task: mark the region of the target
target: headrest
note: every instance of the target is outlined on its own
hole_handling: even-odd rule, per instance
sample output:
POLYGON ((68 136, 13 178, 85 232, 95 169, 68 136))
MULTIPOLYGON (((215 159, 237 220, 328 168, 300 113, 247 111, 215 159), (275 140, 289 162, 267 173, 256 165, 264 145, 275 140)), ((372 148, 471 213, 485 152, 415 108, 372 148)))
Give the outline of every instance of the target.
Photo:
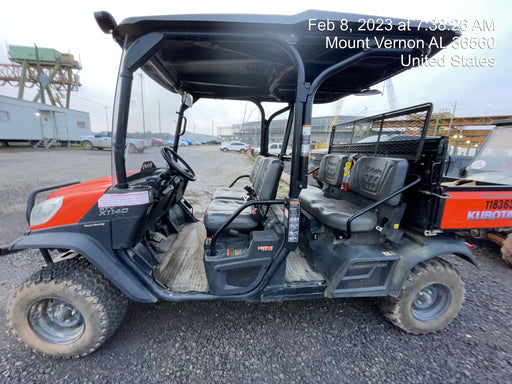
MULTIPOLYGON (((402 158, 390 158, 365 156, 357 160, 354 165, 350 175, 349 187, 351 191, 374 200, 380 200, 384 198, 404 186, 405 181, 408 171, 408 161, 402 158)), ((401 200, 401 194, 387 201, 386 205, 395 206, 399 204, 401 200)))
POLYGON ((343 173, 345 165, 348 159, 348 156, 344 155, 328 154, 323 157, 321 161, 318 175, 318 179, 324 183, 335 186, 341 187, 343 177, 343 173))

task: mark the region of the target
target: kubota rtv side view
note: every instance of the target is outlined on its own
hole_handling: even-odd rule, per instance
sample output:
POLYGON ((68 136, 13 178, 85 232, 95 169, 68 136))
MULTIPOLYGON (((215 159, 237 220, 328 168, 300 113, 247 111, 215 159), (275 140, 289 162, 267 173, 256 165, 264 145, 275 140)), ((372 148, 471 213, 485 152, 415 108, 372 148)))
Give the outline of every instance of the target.
MULTIPOLYGON (((403 54, 417 60, 433 56, 458 33, 417 21, 409 22, 409 28, 399 28, 408 21, 388 18, 384 30, 367 31, 365 25, 376 17, 316 11, 309 11, 294 16, 234 15, 187 15, 129 18, 118 25, 108 12, 95 13, 99 26, 123 48, 117 88, 112 153, 115 170, 112 176, 77 184, 44 187, 31 193, 27 206, 28 232, 21 238, 1 248, 1 257, 25 249, 40 249, 47 266, 27 280, 14 294, 8 303, 8 319, 15 332, 30 347, 45 354, 62 357, 77 357, 92 352, 114 333, 125 313, 128 299, 140 302, 200 300, 236 300, 263 301, 374 296, 382 297, 383 314, 399 327, 414 334, 439 331, 455 318, 464 300, 464 286, 458 274, 443 256, 454 255, 476 264, 466 244, 451 235, 426 236, 412 224, 418 211, 417 196, 424 194, 437 165, 434 154, 443 139, 427 140, 426 131, 432 107, 429 103, 404 112, 423 116, 419 125, 387 128, 384 117, 380 126, 363 125, 339 134, 351 139, 321 161, 319 175, 323 188, 307 187, 312 112, 313 104, 331 102, 346 96, 366 92, 374 85, 407 69, 400 61, 403 54), (216 190, 201 222, 186 199, 187 185, 196 179, 194 171, 178 153, 179 139, 186 129, 184 112, 202 99, 241 100, 255 102, 261 113, 260 154, 251 173, 237 183, 248 180, 246 188, 227 187, 216 190), (125 149, 134 71, 140 70, 168 91, 182 95, 173 147, 163 147, 161 152, 169 167, 159 168, 145 161, 140 171, 126 174, 125 149), (268 155, 270 122, 281 113, 289 113, 280 156, 268 155), (291 162, 289 196, 281 200, 275 197, 285 160, 291 162), (369 38, 370 44, 350 49, 326 46, 326 38, 344 40, 369 38), (313 23, 337 20, 347 27, 328 31, 310 28, 313 23), (364 151, 358 150, 354 137, 370 130, 377 139, 363 140, 364 151), (283 108, 267 118, 263 103, 283 103, 283 108), (36 194, 55 189, 43 202, 35 205, 36 194), (414 48, 394 44, 402 39, 418 42, 414 48), (395 45, 378 47, 373 41, 384 39, 395 45), (290 141, 293 153, 290 159, 285 152, 290 141), (402 137, 396 140, 387 137, 397 134, 402 137)), ((432 207, 421 205, 426 216, 432 207)))

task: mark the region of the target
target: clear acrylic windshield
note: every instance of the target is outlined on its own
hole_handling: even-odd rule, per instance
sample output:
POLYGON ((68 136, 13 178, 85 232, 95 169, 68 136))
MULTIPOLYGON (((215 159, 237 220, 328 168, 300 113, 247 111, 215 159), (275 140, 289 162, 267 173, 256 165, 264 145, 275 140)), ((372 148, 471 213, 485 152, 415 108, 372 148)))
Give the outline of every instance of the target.
POLYGON ((137 161, 143 159, 138 155, 133 154, 145 152, 151 145, 151 137, 156 137, 167 145, 172 145, 175 120, 175 112, 179 103, 179 96, 171 93, 153 80, 140 69, 136 70, 132 75, 132 79, 129 89, 130 95, 121 95, 121 92, 127 92, 127 88, 123 91, 122 83, 123 79, 121 75, 126 48, 126 41, 119 70, 114 103, 112 131, 111 156, 112 185, 116 186, 117 182, 115 164, 115 141, 118 129, 126 129, 126 139, 123 163, 131 167, 128 171, 137 169, 141 166, 137 161), (129 106, 129 113, 125 116, 119 111, 122 98, 129 106), (138 164, 130 163, 128 158, 133 156, 138 164))
POLYGON ((489 135, 484 145, 467 168, 466 173, 468 179, 503 184, 512 185, 512 126, 506 126, 502 127, 496 127, 489 135))

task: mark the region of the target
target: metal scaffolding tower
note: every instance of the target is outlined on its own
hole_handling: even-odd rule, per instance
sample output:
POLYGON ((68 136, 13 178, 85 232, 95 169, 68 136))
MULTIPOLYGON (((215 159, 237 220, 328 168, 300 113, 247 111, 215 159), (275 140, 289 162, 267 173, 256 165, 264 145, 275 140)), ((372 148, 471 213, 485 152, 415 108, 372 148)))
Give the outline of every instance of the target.
POLYGON ((77 73, 82 68, 80 63, 74 60, 73 54, 63 54, 56 50, 47 48, 15 46, 11 45, 9 48, 9 58, 12 63, 6 64, 0 64, 0 85, 9 85, 19 88, 18 93, 18 99, 24 99, 24 88, 31 88, 35 85, 39 86, 39 91, 32 101, 45 103, 45 92, 48 97, 52 105, 69 108, 71 91, 77 91, 81 84, 77 73))

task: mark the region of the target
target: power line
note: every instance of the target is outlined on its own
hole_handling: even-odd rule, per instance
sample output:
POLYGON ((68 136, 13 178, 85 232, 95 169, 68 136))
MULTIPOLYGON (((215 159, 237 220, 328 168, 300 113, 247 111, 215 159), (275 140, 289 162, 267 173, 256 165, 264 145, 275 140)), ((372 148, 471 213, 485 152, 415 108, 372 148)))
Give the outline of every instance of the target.
POLYGON ((82 96, 75 95, 75 97, 79 98, 80 99, 84 100, 91 103, 99 105, 103 107, 109 107, 109 105, 101 103, 100 103, 96 101, 91 100, 82 96))

